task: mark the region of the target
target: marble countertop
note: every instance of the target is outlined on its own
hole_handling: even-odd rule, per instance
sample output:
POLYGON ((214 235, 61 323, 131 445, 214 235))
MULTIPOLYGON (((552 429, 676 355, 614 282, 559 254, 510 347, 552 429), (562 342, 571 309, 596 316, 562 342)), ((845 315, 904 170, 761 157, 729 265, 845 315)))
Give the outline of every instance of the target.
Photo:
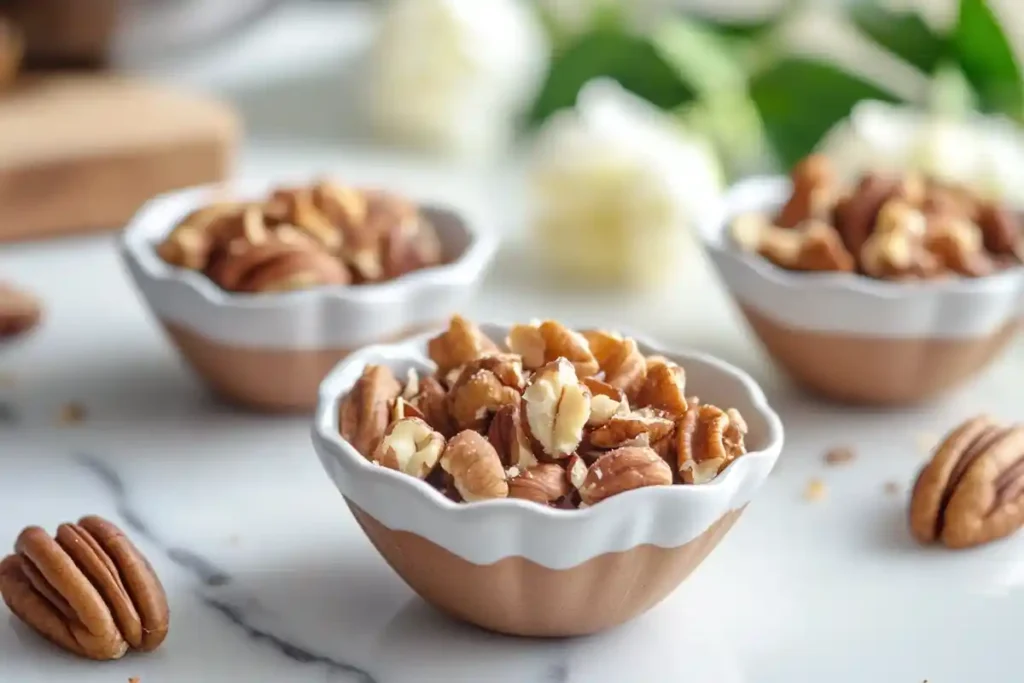
MULTIPOLYGON (((0 353, 0 544, 10 543, 25 524, 55 525, 94 512, 121 524, 148 556, 167 588, 172 609, 170 637, 158 652, 109 663, 85 662, 59 652, 6 615, 0 617, 0 680, 80 683, 226 681, 601 683, 617 681, 719 683, 1016 681, 1019 614, 1024 610, 1024 536, 968 552, 921 549, 909 537, 905 521, 907 488, 931 443, 958 419, 985 409, 1008 419, 1024 418, 1024 346, 1019 341, 981 379, 938 404, 894 413, 824 405, 797 392, 770 367, 695 250, 677 281, 651 297, 613 291, 600 297, 553 287, 517 240, 515 186, 505 174, 482 174, 366 149, 339 137, 282 138, 273 126, 296 112, 279 111, 271 84, 262 96, 223 84, 245 80, 218 61, 226 75, 182 68, 182 78, 230 94, 255 123, 240 169, 247 176, 335 172, 487 204, 510 242, 468 312, 472 317, 511 320, 544 317, 642 330, 652 337, 714 353, 747 369, 761 382, 787 426, 787 445, 773 476, 729 536, 685 584, 649 614, 615 631, 583 639, 546 641, 498 637, 449 620, 422 603, 379 558, 324 475, 309 443, 309 418, 253 416, 213 400, 177 357, 131 289, 109 236, 2 248, 0 272, 36 291, 47 301, 47 323, 32 339, 0 353), (850 446, 858 456, 845 466, 826 466, 821 456, 834 446, 850 446), (60 425, 59 412, 69 401, 82 404, 87 418, 78 425, 60 425), (816 477, 826 483, 827 495, 816 503, 804 499, 805 486, 816 477)), ((300 13, 291 19, 293 27, 319 23, 300 13)))

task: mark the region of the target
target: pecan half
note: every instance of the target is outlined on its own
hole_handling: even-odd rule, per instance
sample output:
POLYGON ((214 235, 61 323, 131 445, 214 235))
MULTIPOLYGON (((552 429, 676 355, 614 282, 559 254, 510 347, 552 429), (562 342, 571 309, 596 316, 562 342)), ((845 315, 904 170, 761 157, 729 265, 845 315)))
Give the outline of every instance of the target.
POLYGON ((520 473, 509 480, 509 497, 523 499, 546 505, 555 504, 570 493, 569 482, 565 472, 559 464, 547 463, 541 463, 520 473))
POLYGON ((617 334, 605 331, 587 331, 582 333, 587 340, 603 374, 603 381, 624 393, 629 400, 633 401, 645 381, 647 372, 646 360, 633 339, 623 337, 617 334))
POLYGON ((608 422, 614 416, 629 413, 629 403, 624 392, 594 377, 587 377, 582 379, 582 383, 586 386, 591 393, 591 413, 587 423, 588 426, 599 426, 608 422))
POLYGON ((922 543, 940 541, 950 548, 963 548, 983 544, 1009 535, 1024 525, 1024 427, 1004 425, 987 416, 980 416, 967 421, 950 433, 938 447, 929 463, 921 471, 914 485, 909 512, 911 533, 922 543))
POLYGON ((365 457, 370 458, 383 437, 390 421, 391 413, 390 408, 403 389, 389 368, 381 365, 367 365, 358 381, 340 403, 338 421, 340 434, 365 457))
POLYGON ((636 399, 638 407, 648 407, 663 411, 675 417, 680 417, 687 411, 688 405, 685 393, 685 373, 682 367, 666 359, 658 357, 647 358, 647 373, 645 381, 638 394, 636 399))
POLYGON ((450 320, 448 329, 428 342, 428 355, 437 366, 438 376, 443 376, 451 371, 483 356, 498 351, 497 345, 487 337, 483 333, 476 325, 456 314, 450 320))
POLYGON ((672 470, 664 460, 649 447, 636 446, 620 448, 606 453, 590 466, 580 491, 582 503, 592 505, 613 496, 642 487, 673 484, 672 470))
POLYGON ((794 166, 791 173, 792 191, 790 197, 780 211, 776 222, 780 227, 791 228, 811 218, 827 219, 836 181, 834 169, 828 158, 822 155, 809 155, 794 166))
POLYGON ((461 371, 459 377, 452 386, 448 396, 450 413, 457 429, 485 430, 495 412, 502 406, 520 402, 524 381, 520 358, 511 354, 495 354, 479 358, 466 364, 461 371))
POLYGON ((590 392, 578 379, 573 366, 568 360, 561 358, 536 371, 522 397, 522 409, 525 416, 525 429, 538 446, 537 452, 555 459, 564 459, 575 452, 583 437, 583 430, 590 416, 591 406, 590 392))
POLYGON ((99 660, 119 659, 129 648, 145 651, 155 650, 165 639, 169 626, 169 610, 162 585, 147 561, 130 541, 115 525, 98 517, 84 517, 76 524, 61 524, 54 539, 39 527, 29 527, 22 531, 15 544, 15 553, 0 561, 0 591, 6 604, 17 617, 53 643, 79 656, 99 660))
POLYGON ((616 448, 627 445, 648 445, 658 442, 671 435, 675 427, 674 421, 652 409, 642 409, 628 414, 615 416, 588 434, 587 442, 590 447, 601 449, 616 448))
POLYGON ((441 434, 435 431, 423 420, 415 417, 408 417, 393 422, 388 428, 382 440, 375 450, 371 459, 382 466, 399 471, 420 479, 425 479, 435 467, 445 446, 445 439, 441 434))
POLYGON ((712 480, 731 462, 746 452, 744 440, 747 430, 747 424, 735 409, 724 411, 712 405, 703 405, 698 408, 690 409, 679 423, 677 429, 677 466, 682 481, 687 484, 701 484, 712 480))
POLYGON ((537 459, 533 452, 530 441, 522 424, 521 407, 518 403, 501 406, 494 415, 487 434, 489 440, 496 450, 503 463, 506 467, 515 467, 521 470, 527 470, 537 465, 537 459))
POLYGON ((535 370, 561 357, 565 358, 573 364, 578 377, 583 378, 596 374, 600 368, 586 338, 582 335, 555 321, 547 320, 538 324, 524 325, 515 325, 510 330, 506 343, 511 351, 522 356, 524 367, 530 370, 535 370))
POLYGON ((862 178, 852 193, 838 202, 835 208, 835 225, 849 253, 858 254, 873 231, 879 212, 884 204, 899 191, 899 183, 876 174, 868 174, 862 178))

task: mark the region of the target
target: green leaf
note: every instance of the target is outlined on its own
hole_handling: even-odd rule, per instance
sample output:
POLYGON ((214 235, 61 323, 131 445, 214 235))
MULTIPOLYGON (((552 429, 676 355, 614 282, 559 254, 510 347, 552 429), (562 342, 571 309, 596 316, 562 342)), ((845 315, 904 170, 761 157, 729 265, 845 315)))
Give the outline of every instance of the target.
POLYGON ((695 99, 694 89, 687 85, 650 42, 640 37, 614 31, 601 30, 580 36, 555 57, 543 86, 534 104, 528 120, 534 125, 544 120, 557 110, 575 105, 577 94, 586 83, 597 77, 609 77, 619 82, 623 87, 663 109, 671 109, 695 99))
POLYGON ((898 98, 881 88, 833 65, 792 56, 755 75, 750 84, 751 96, 760 114, 768 138, 781 162, 788 168, 809 153, 834 124, 847 116, 858 101, 868 99, 895 102, 898 98))
POLYGON ((962 71, 977 92, 979 104, 983 111, 1003 113, 1019 119, 1024 117, 1024 85, 1019 65, 1015 58, 1008 39, 1001 27, 997 18, 985 0, 960 0, 958 19, 953 38, 956 57, 962 71))
POLYGON ((850 17, 857 28, 876 43, 926 73, 932 74, 949 51, 947 39, 933 30, 918 13, 910 11, 898 12, 883 7, 875 0, 859 0, 850 7, 850 17))

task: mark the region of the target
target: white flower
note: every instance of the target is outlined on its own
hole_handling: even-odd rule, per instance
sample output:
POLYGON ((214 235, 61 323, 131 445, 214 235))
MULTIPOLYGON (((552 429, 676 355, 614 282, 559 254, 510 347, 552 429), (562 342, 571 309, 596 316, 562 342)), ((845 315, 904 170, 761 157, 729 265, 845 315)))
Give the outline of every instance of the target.
POLYGON ((561 273, 574 278, 641 282, 660 279, 678 264, 680 239, 689 223, 705 212, 722 191, 722 172, 709 146, 661 112, 612 81, 598 80, 583 87, 574 110, 565 110, 552 117, 539 134, 530 160, 529 178, 533 196, 534 227, 543 252, 561 273))
POLYGON ((370 55, 368 86, 369 113, 375 129, 390 141, 469 156, 486 156, 503 148, 512 134, 516 119, 537 89, 549 53, 542 31, 532 11, 518 0, 393 0, 388 6, 370 55))
POLYGON ((975 115, 965 119, 929 114, 915 109, 876 102, 862 102, 855 107, 849 118, 839 123, 822 141, 818 149, 834 160, 840 173, 848 179, 868 170, 896 173, 911 170, 945 181, 966 186, 986 196, 1020 204, 1024 201, 1024 134, 1010 121, 997 117, 975 115))

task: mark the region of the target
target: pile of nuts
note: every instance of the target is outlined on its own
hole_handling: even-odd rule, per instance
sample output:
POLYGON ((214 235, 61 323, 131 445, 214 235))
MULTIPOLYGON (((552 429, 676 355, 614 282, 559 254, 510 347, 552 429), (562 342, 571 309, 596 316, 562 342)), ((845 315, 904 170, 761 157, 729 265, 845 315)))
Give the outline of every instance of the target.
POLYGON ((954 187, 913 175, 895 178, 873 173, 864 174, 853 188, 843 191, 827 158, 813 154, 799 163, 792 171, 792 194, 776 217, 754 212, 736 217, 731 227, 732 238, 741 249, 759 254, 781 268, 797 271, 854 272, 873 278, 899 281, 962 277, 981 277, 1021 263, 1024 252, 1021 218, 1008 207, 986 200, 962 188, 954 187))
POLYGON ((435 229, 415 204, 389 193, 356 189, 325 180, 310 187, 276 189, 264 202, 218 202, 191 212, 156 249, 160 257, 171 265, 203 273, 226 291, 249 293, 280 292, 324 286, 383 282, 442 262, 442 249, 435 229))
POLYGON ((916 539, 923 543, 940 542, 950 548, 962 548, 975 546, 1008 536, 1024 526, 1024 425, 1004 425, 989 416, 979 416, 966 421, 950 433, 936 449, 931 459, 918 476, 912 494, 909 517, 911 530, 916 539))
POLYGON ((554 321, 514 325, 502 349, 470 321, 454 316, 445 332, 429 341, 428 352, 437 373, 424 376, 411 370, 401 383, 387 366, 369 365, 339 406, 339 433, 371 462, 426 481, 454 500, 469 502, 510 497, 561 508, 586 507, 626 491, 646 486, 707 483, 745 452, 746 423, 736 409, 723 410, 685 395, 685 369, 663 357, 643 355, 634 340, 608 331, 575 332, 554 321))

